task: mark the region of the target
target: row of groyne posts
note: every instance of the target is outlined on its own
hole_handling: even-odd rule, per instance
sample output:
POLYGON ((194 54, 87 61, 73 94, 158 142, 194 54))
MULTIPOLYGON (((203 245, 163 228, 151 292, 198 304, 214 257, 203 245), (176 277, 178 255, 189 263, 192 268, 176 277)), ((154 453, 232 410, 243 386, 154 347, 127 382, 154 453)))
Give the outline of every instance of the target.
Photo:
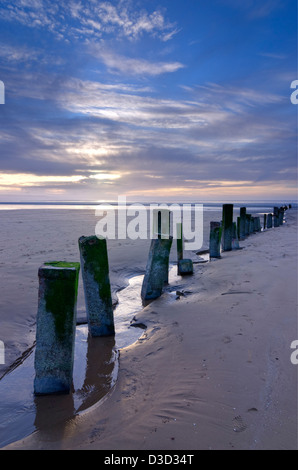
MULTIPOLYGON (((237 219, 237 222, 234 221, 233 212, 234 207, 233 204, 223 204, 222 221, 218 222, 210 222, 209 258, 221 258, 221 251, 229 251, 241 248, 239 247, 239 241, 243 240, 253 233, 260 232, 262 231, 261 218, 247 213, 247 207, 240 207, 240 215, 237 219)), ((263 230, 275 228, 284 224, 284 215, 285 211, 291 208, 291 204, 288 206, 274 207, 273 213, 264 213, 263 226, 263 230)))
MULTIPOLYGON (((78 241, 80 256, 80 262, 57 261, 44 263, 38 270, 39 284, 35 356, 34 365, 35 369, 34 390, 35 395, 70 393, 72 388, 76 326, 76 310, 80 268, 82 273, 89 336, 98 337, 115 335, 114 314, 111 292, 107 244, 106 239, 93 236, 81 236, 78 241)), ((236 224, 233 220, 233 204, 223 204, 222 222, 210 222, 209 258, 221 258, 221 252, 239 248, 239 242, 252 233, 261 231, 260 218, 246 213, 246 208, 241 208, 236 224)), ((158 211, 158 219, 157 238, 152 238, 141 293, 142 301, 155 299, 159 297, 168 281, 169 269, 169 259, 173 238, 166 229, 163 234, 161 215, 161 211, 158 211)), ((183 257, 183 236, 182 223, 177 223, 177 255, 178 275, 193 275, 193 261, 183 257)), ((288 207, 275 207, 273 214, 265 214, 263 228, 268 229, 282 225, 285 211, 288 207)), ((170 221, 170 212, 168 211, 168 221, 170 221)))

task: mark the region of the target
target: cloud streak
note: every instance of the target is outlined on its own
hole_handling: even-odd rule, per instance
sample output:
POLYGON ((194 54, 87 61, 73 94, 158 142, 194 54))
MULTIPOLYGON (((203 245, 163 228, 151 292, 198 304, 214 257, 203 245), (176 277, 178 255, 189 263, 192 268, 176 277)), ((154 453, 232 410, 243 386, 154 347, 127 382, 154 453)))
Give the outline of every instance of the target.
MULTIPOLYGON (((5 83, 6 104, 0 108, 0 195, 10 197, 13 190, 33 198, 45 198, 49 195, 79 199, 115 198, 120 193, 133 197, 184 196, 199 198, 202 191, 211 196, 245 191, 252 195, 254 186, 259 194, 264 194, 263 188, 284 188, 284 194, 292 194, 296 176, 296 134, 290 119, 296 113, 289 100, 292 75, 291 52, 282 47, 280 35, 272 46, 260 27, 260 36, 256 38, 251 13, 258 4, 253 0, 244 2, 242 6, 229 0, 239 24, 230 37, 227 25, 233 21, 227 15, 227 1, 216 0, 216 5, 226 5, 219 13, 207 5, 194 4, 192 14, 172 4, 167 9, 154 7, 149 1, 138 4, 129 0, 110 1, 80 0, 53 2, 46 0, 4 0, 0 6, 0 36, 1 79, 5 83), (233 46, 238 31, 240 44, 233 46), (242 26, 252 35, 244 37, 242 26), (18 34, 12 35, 10 30, 17 27, 18 34)), ((258 16, 260 22, 277 12, 280 5, 276 2, 273 9, 266 1, 258 16)))
POLYGON ((0 14, 4 20, 19 23, 30 28, 41 29, 45 28, 60 40, 80 39, 88 37, 98 38, 115 36, 127 38, 131 40, 139 39, 144 34, 159 38, 164 41, 170 40, 178 31, 173 23, 166 20, 161 10, 155 10, 150 13, 144 9, 136 10, 132 1, 128 0, 111 3, 107 1, 101 2, 89 0, 81 1, 77 0, 54 2, 47 0, 21 0, 14 2, 3 0, 0 7, 0 14))
POLYGON ((96 46, 89 48, 90 53, 101 60, 107 66, 108 70, 129 76, 141 75, 142 76, 157 76, 162 74, 175 72, 184 67, 183 63, 177 62, 153 62, 143 59, 130 58, 116 53, 112 51, 108 51, 105 47, 103 48, 96 46))

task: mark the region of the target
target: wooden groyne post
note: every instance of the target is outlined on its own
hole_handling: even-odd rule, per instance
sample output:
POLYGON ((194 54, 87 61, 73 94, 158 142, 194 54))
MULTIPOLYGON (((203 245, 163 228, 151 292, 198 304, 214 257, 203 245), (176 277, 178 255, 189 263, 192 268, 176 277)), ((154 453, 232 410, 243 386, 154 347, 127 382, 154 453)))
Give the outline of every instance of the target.
POLYGON ((282 206, 279 210, 279 224, 280 226, 283 225, 284 219, 284 213, 285 211, 283 207, 282 206))
POLYGON ((59 393, 69 393, 72 386, 74 353, 76 318, 76 306, 80 264, 78 263, 56 262, 46 263, 40 267, 38 272, 39 280, 39 290, 37 320, 35 357, 34 364, 35 368, 34 391, 35 395, 43 395, 59 393))
POLYGON ((222 217, 222 247, 223 251, 230 251, 232 250, 233 228, 233 204, 224 204, 223 206, 222 217))
POLYGON ((170 211, 167 209, 157 209, 153 211, 153 230, 152 237, 157 236, 157 238, 152 238, 147 263, 141 291, 141 297, 143 301, 149 300, 157 298, 162 294, 164 286, 168 284, 169 264, 169 259, 173 238, 170 234, 170 211))
POLYGON ((280 225, 279 218, 279 209, 278 207, 274 207, 274 228, 280 227, 278 226, 280 225))
POLYGON ((239 239, 241 240, 245 239, 246 235, 246 211, 247 211, 246 207, 241 207, 240 210, 239 229, 238 231, 239 235, 239 239))
POLYGON ((254 232, 258 232, 261 231, 261 226, 260 219, 259 217, 255 217, 253 218, 254 226, 254 232))
POLYGON ((251 214, 250 221, 250 227, 249 231, 250 229, 250 234, 253 234, 254 232, 254 218, 251 214))
POLYGON ((236 222, 233 222, 233 226, 232 243, 232 250, 236 250, 240 248, 239 243, 238 235, 237 230, 237 226, 236 222))
POLYGON ((81 260, 81 267, 85 298, 88 327, 90 335, 94 337, 115 335, 115 333, 113 309, 109 273, 109 268, 107 248, 107 244, 106 239, 93 236, 87 237, 83 236, 79 238, 79 248, 81 260))
POLYGON ((222 230, 221 223, 216 221, 211 221, 210 223, 210 227, 209 248, 209 255, 210 259, 213 258, 221 258, 221 244, 222 230))
POLYGON ((141 292, 141 297, 143 301, 158 298, 162 294, 164 286, 167 283, 169 266, 169 258, 173 237, 169 237, 168 239, 156 238, 158 239, 152 239, 148 257, 145 275, 143 281, 141 292))
POLYGON ((246 223, 245 230, 246 236, 249 236, 250 234, 250 228, 251 214, 246 214, 246 223))
POLYGON ((183 227, 182 223, 178 223, 176 224, 177 246, 177 267, 178 265, 177 273, 182 276, 184 275, 188 275, 193 274, 193 263, 191 259, 185 259, 184 257, 183 248, 184 250, 183 243, 183 227))
POLYGON ((272 213, 270 213, 269 215, 268 213, 267 220, 267 228, 270 229, 272 228, 272 213))
POLYGON ((183 230, 182 223, 178 223, 176 224, 177 240, 177 261, 179 264, 179 261, 183 259, 183 230))

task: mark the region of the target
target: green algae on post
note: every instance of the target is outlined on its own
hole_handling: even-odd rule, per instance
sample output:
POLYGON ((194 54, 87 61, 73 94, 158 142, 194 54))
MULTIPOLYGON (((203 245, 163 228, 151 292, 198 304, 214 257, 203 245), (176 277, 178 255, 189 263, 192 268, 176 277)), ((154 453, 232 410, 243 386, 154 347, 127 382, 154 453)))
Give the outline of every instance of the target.
POLYGON ((34 393, 38 395, 58 393, 69 393, 72 385, 76 319, 76 308, 80 263, 54 262, 48 262, 39 268, 39 292, 36 335, 35 368, 34 393))
POLYGON ((85 296, 87 318, 89 331, 92 336, 109 336, 115 334, 112 299, 109 275, 109 266, 106 239, 100 238, 93 236, 86 237, 82 236, 79 240, 79 247, 81 259, 82 274, 85 296))
POLYGON ((164 285, 167 283, 169 266, 169 257, 172 244, 172 236, 167 239, 152 239, 147 264, 141 292, 141 297, 143 301, 158 298, 162 293, 164 285))
POLYGON ((210 224, 209 248, 209 257, 212 258, 221 258, 221 240, 222 232, 221 223, 219 222, 211 221, 210 224))

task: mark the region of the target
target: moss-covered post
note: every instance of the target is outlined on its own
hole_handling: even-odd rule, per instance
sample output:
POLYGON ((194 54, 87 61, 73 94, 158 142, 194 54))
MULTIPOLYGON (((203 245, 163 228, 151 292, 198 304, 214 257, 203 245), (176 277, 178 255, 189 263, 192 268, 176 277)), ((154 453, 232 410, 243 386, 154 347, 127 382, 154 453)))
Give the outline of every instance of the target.
POLYGON ((163 238, 152 239, 147 263, 145 275, 143 281, 141 293, 141 297, 143 301, 158 298, 162 294, 164 286, 167 282, 168 278, 169 262, 169 257, 173 238, 169 237, 168 239, 163 238))
POLYGON ((54 262, 51 263, 46 263, 39 268, 39 290, 36 335, 34 393, 37 395, 45 395, 59 393, 70 393, 72 385, 75 338, 77 295, 80 263, 54 262))
POLYGON ((272 228, 272 213, 270 213, 269 215, 268 213, 267 222, 267 228, 270 229, 272 228))
POLYGON ((222 245, 223 251, 231 251, 232 249, 233 227, 233 204, 224 204, 223 206, 222 217, 222 245))
POLYGON ((86 237, 82 236, 79 240, 79 246, 81 261, 82 276, 84 289, 89 333, 93 337, 114 335, 115 333, 113 309, 109 273, 109 266, 106 239, 93 236, 86 237))
POLYGON ((221 223, 219 222, 211 221, 210 223, 210 227, 209 248, 209 257, 212 258, 221 258, 221 238, 222 232, 221 223))

